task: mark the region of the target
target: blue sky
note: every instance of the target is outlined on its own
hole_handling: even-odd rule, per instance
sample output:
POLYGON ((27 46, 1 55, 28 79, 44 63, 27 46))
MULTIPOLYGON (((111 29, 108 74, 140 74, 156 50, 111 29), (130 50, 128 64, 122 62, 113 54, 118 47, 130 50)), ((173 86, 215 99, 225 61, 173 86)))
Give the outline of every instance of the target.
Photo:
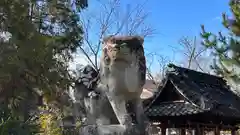
MULTIPOLYGON (((144 46, 148 52, 156 52, 159 54, 167 57, 175 62, 181 61, 181 56, 177 55, 170 46, 179 47, 179 42, 178 44, 179 39, 183 36, 188 36, 193 38, 195 36, 199 36, 200 32, 201 32, 200 25, 204 24, 207 30, 213 32, 217 32, 224 29, 221 24, 222 14, 224 12, 230 13, 228 4, 229 0, 148 0, 145 6, 144 4, 145 11, 149 12, 149 15, 146 21, 146 23, 150 24, 156 31, 156 32, 152 37, 145 40, 144 46)), ((97 11, 101 10, 98 5, 96 1, 105 1, 103 0, 89 0, 89 6, 87 9, 90 11, 97 11)), ((122 4, 122 7, 126 6, 126 3, 133 3, 137 1, 146 1, 144 0, 121 0, 122 4)), ((89 32, 93 33, 97 33, 96 32, 95 28, 89 32)), ((89 35, 97 40, 94 34, 89 35)))
MULTIPOLYGON (((181 57, 181 53, 177 53, 173 51, 173 49, 169 46, 180 47, 178 43, 179 39, 183 36, 187 36, 191 37, 198 36, 198 40, 200 40, 199 36, 201 31, 200 25, 204 23, 206 30, 213 32, 217 32, 220 30, 225 30, 221 24, 222 14, 224 12, 231 15, 228 4, 229 0, 170 0, 150 0, 147 6, 149 11, 150 11, 149 22, 157 30, 157 34, 150 39, 145 42, 145 47, 150 51, 157 51, 158 53, 167 57, 172 61, 177 64, 183 61, 183 57, 181 57)), ((155 71, 158 69, 151 69, 155 71)))
POLYGON ((169 45, 178 47, 178 40, 183 36, 191 36, 189 37, 198 36, 201 30, 200 27, 201 23, 205 25, 206 29, 212 32, 216 32, 223 29, 221 22, 221 16, 222 12, 229 12, 228 0, 169 0, 149 0, 148 7, 150 11, 149 22, 157 29, 157 33, 154 37, 144 43, 149 50, 159 50, 163 54, 167 56, 173 57, 172 51, 169 45))

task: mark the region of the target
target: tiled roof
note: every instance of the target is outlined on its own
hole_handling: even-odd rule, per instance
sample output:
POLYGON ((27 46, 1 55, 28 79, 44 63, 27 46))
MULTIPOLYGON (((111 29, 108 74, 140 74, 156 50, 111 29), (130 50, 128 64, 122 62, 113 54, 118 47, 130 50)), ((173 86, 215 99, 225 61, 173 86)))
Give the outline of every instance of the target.
POLYGON ((195 114, 200 113, 205 111, 199 107, 193 105, 188 103, 187 104, 182 102, 173 102, 171 103, 164 103, 159 106, 153 106, 150 108, 145 112, 147 116, 177 116, 184 115, 195 114))
MULTIPOLYGON (((181 93, 186 99, 189 102, 193 105, 198 106, 198 107, 203 109, 204 110, 208 110, 212 113, 218 115, 229 117, 231 117, 240 118, 240 98, 231 91, 224 80, 220 77, 215 76, 203 73, 188 69, 180 67, 174 65, 170 65, 167 73, 166 80, 172 83, 179 93, 181 93)), ((148 107, 147 107, 146 111, 153 108, 152 103, 148 103, 148 107)), ((157 115, 170 115, 175 113, 168 113, 160 112, 162 113, 157 115)), ((159 108, 163 108, 167 105, 165 104, 157 103, 159 104, 159 108)), ((157 101, 155 99, 159 97, 157 96, 150 100, 153 102, 157 101)), ((168 106, 173 106, 176 104, 172 105, 172 104, 168 106)), ((161 94, 159 92, 157 95, 161 94)))

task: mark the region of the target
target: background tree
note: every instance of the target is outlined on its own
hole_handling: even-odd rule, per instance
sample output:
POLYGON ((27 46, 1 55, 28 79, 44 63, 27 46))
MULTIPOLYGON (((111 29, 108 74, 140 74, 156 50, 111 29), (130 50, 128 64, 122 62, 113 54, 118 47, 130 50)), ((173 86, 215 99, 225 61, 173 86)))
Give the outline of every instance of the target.
POLYGON ((166 69, 167 68, 167 64, 171 62, 170 61, 168 57, 165 57, 161 55, 156 52, 151 52, 147 54, 146 55, 148 61, 147 70, 148 68, 147 73, 147 79, 155 81, 153 82, 158 86, 160 84, 162 79, 164 78, 166 69))
POLYGON ((182 64, 187 68, 200 71, 209 73, 210 70, 207 68, 210 63, 209 62, 209 57, 208 59, 204 56, 206 56, 206 51, 207 49, 201 45, 199 41, 195 35, 193 38, 185 36, 179 40, 179 46, 175 47, 171 46, 173 48, 173 52, 174 51, 181 55, 182 59, 181 60, 182 64))
POLYGON ((154 30, 151 26, 146 23, 148 15, 144 6, 147 4, 148 0, 132 1, 110 0, 94 0, 93 4, 96 3, 96 7, 92 7, 80 14, 81 18, 82 18, 81 23, 84 32, 83 41, 84 45, 80 47, 80 53, 84 54, 88 61, 93 66, 98 69, 100 47, 102 42, 102 38, 106 36, 113 35, 139 35, 144 37, 148 37, 153 34, 154 30))
POLYGON ((204 41, 203 40, 203 45, 207 48, 211 50, 215 57, 213 66, 212 67, 216 73, 217 74, 223 76, 234 88, 235 89, 237 88, 239 92, 240 76, 240 43, 239 39, 240 33, 240 4, 238 0, 231 0, 229 3, 230 8, 233 16, 232 19, 224 13, 223 16, 223 22, 222 22, 225 27, 229 32, 229 34, 225 34, 225 35, 221 32, 217 33, 219 34, 214 34, 210 32, 205 31, 205 29, 203 25, 202 26, 202 31, 201 35, 204 41))
POLYGON ((0 100, 1 118, 3 122, 0 126, 0 130, 1 134, 31 134, 36 131, 33 131, 32 128, 23 127, 30 124, 36 124, 35 114, 38 113, 38 106, 44 105, 36 99, 43 99, 40 97, 44 97, 44 103, 51 106, 48 112, 53 108, 61 110, 64 108, 62 98, 61 98, 67 91, 71 84, 73 78, 70 75, 68 69, 68 62, 72 59, 72 55, 81 44, 83 31, 78 23, 79 22, 79 18, 77 14, 86 5, 77 0, 72 2, 60 0, 44 1, 46 0, 16 0, 12 1, 6 0, 0 0, 0 31, 2 34, 0 44, 0 59, 1 63, 0 70, 0 100), (19 129, 26 129, 22 133, 19 129))

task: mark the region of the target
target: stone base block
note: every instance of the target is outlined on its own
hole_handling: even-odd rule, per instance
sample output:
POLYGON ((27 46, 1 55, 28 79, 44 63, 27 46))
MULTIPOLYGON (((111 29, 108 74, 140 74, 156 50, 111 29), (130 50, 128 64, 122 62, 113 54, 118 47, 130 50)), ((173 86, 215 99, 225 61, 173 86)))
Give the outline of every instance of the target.
POLYGON ((87 125, 89 126, 82 127, 81 132, 80 130, 80 135, 146 135, 146 133, 140 133, 140 131, 135 127, 137 126, 132 126, 132 128, 126 131, 123 126, 119 125, 97 125, 99 126, 95 125, 87 125))

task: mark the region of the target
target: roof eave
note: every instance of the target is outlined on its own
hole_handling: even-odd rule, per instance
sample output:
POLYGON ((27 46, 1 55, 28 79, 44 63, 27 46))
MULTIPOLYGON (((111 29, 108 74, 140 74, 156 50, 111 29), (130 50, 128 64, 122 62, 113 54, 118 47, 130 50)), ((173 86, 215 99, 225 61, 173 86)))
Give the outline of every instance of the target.
POLYGON ((159 96, 160 95, 162 91, 165 87, 168 81, 168 76, 166 73, 166 75, 162 81, 163 82, 159 84, 157 88, 158 90, 157 94, 156 95, 152 101, 144 108, 144 111, 148 110, 150 107, 155 101, 159 96))
POLYGON ((186 98, 186 102, 187 101, 193 105, 197 107, 200 107, 191 100, 183 93, 182 92, 180 89, 180 88, 177 87, 171 79, 168 80, 173 84, 174 87, 180 95, 184 97, 185 100, 186 98))

